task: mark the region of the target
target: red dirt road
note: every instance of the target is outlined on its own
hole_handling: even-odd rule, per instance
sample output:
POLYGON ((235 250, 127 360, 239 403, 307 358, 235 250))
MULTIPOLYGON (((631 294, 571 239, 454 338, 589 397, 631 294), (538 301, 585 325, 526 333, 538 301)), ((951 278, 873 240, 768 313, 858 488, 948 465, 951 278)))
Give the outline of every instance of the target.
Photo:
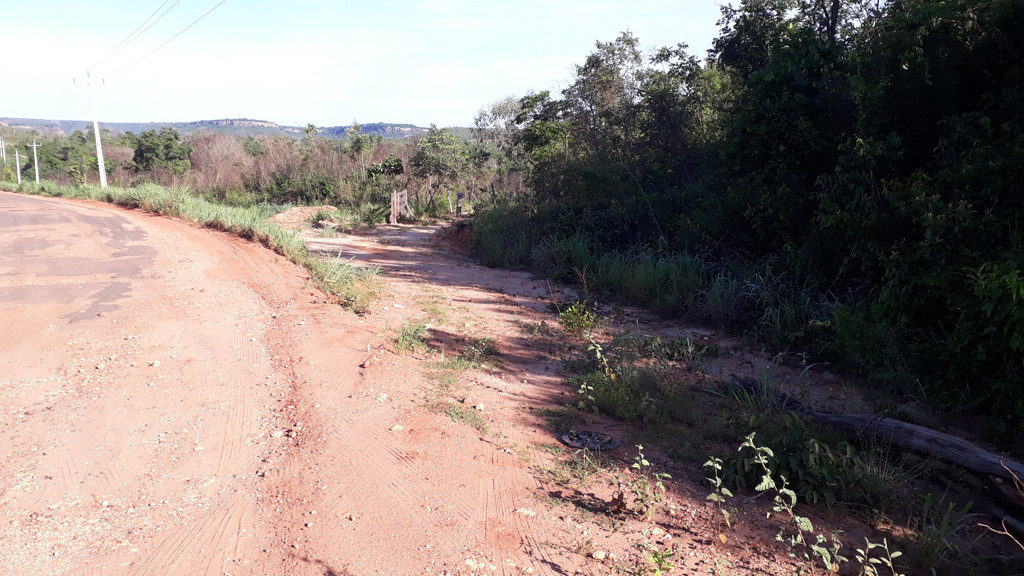
MULTIPOLYGON (((522 273, 489 270, 433 250, 431 229, 381 228, 370 237, 324 236, 305 228, 310 249, 382 266, 383 293, 363 319, 327 302, 302 269, 257 245, 180 222, 105 205, 0 193, 0 575, 325 575, 615 574, 647 563, 645 549, 672 550, 683 573, 706 573, 717 559, 730 560, 736 573, 770 573, 777 562, 775 554, 737 534, 725 548, 712 542, 720 514, 705 501, 707 488, 680 481, 689 475, 702 482, 700 470, 672 469, 668 503, 652 522, 601 511, 612 493, 606 478, 628 469, 635 452, 630 449, 603 462, 597 482, 551 480, 567 472, 565 451, 541 415, 572 398, 556 373, 567 342, 545 308, 553 287, 522 273), (501 355, 491 366, 449 369, 442 363, 486 337, 501 355), (427 322, 432 349, 397 355, 394 340, 402 327, 427 322)), ((591 415, 585 426, 631 440, 630 427, 591 415)), ((281 223, 301 228, 299 213, 281 223)))
POLYGON ((292 418, 296 360, 292 355, 312 333, 331 350, 332 373, 341 387, 353 383, 366 336, 357 331, 318 327, 320 316, 342 313, 311 298, 304 271, 256 245, 171 220, 97 204, 53 200, 0 193, 0 458, 0 546, 3 550, 2 574, 204 574, 287 573, 267 560, 281 547, 275 522, 277 503, 267 503, 269 485, 301 434, 292 418))

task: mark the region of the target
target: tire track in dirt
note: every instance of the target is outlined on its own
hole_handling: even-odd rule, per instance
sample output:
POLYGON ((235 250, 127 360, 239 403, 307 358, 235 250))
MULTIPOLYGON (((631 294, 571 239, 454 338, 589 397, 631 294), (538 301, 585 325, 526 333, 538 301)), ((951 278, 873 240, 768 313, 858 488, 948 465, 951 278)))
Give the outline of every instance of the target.
MULTIPOLYGON (((268 432, 281 426, 276 394, 286 385, 287 368, 273 369, 270 339, 279 357, 289 357, 290 335, 268 337, 269 309, 306 309, 300 294, 307 289, 301 271, 259 247, 230 237, 137 212, 91 204, 83 213, 113 229, 127 231, 132 238, 91 242, 85 227, 38 229, 35 234, 70 234, 68 241, 39 241, 39 245, 60 246, 94 260, 113 259, 109 269, 130 268, 131 289, 96 314, 68 314, 93 303, 80 297, 73 284, 51 283, 46 302, 15 303, 11 318, 22 318, 35 346, 0 346, 0 366, 30 365, 33 371, 7 374, 24 393, 0 393, 0 433, 15 432, 4 452, 17 461, 16 471, 4 466, 0 478, 17 488, 0 496, 0 536, 8 564, 0 567, 0 574, 159 574, 168 576, 252 573, 267 554, 260 551, 263 487, 259 465, 282 447, 268 432), (153 247, 152 266, 139 271, 139 257, 120 264, 116 261, 143 252, 124 249, 144 240, 153 247), (25 406, 23 419, 7 420, 8 406, 25 406), (41 368, 50 372, 34 391, 26 388, 41 368), (61 289, 71 296, 59 299, 61 289)), ((3 281, 33 287, 46 262, 39 253, 26 277, 6 276, 3 281)), ((55 207, 54 212, 75 211, 80 203, 33 199, 55 207)), ((0 229, 0 253, 5 249, 8 231, 0 229)), ((18 237, 25 246, 35 239, 18 237)))
POLYGON ((196 389, 217 389, 218 402, 205 408, 191 425, 195 430, 193 451, 198 453, 195 461, 180 472, 196 497, 208 501, 208 506, 190 520, 158 536, 132 565, 131 574, 175 573, 199 565, 201 574, 229 574, 245 548, 243 541, 254 529, 253 503, 239 492, 236 478, 250 475, 263 448, 253 440, 258 434, 254 391, 266 382, 270 369, 270 361, 261 344, 265 331, 261 325, 250 318, 233 316, 226 319, 234 326, 227 335, 212 324, 184 332, 187 341, 181 353, 195 359, 194 349, 231 362, 197 373, 196 389))
POLYGON ((245 527, 253 524, 252 509, 243 494, 234 492, 208 511, 178 525, 159 537, 145 554, 137 555, 138 560, 130 563, 125 574, 143 576, 158 574, 221 574, 230 573, 234 564, 239 560, 242 541, 251 530, 245 527))
MULTIPOLYGON (((374 518, 377 525, 369 534, 361 532, 365 545, 374 548, 377 541, 397 542, 388 536, 389 526, 409 532, 430 531, 428 535, 400 540, 421 563, 404 560, 385 573, 423 573, 428 561, 459 573, 468 566, 494 566, 495 573, 517 575, 530 570, 537 574, 550 574, 559 565, 546 548, 542 535, 535 529, 528 505, 537 485, 517 454, 442 413, 426 411, 404 383, 401 387, 391 374, 421 370, 420 366, 405 361, 367 370, 366 382, 346 398, 338 394, 317 396, 316 402, 324 402, 325 421, 334 421, 327 445, 337 459, 349 464, 337 486, 322 495, 330 517, 372 515, 375 508, 391 510, 392 519, 374 518), (462 554, 446 540, 445 532, 461 544, 462 554), (391 426, 397 422, 403 426, 396 431, 391 426)), ((380 266, 396 294, 382 299, 407 303, 388 313, 379 334, 417 317, 409 307, 410 295, 402 290, 421 291, 423 286, 441 286, 449 309, 458 307, 457 317, 468 316, 478 332, 491 337, 513 331, 512 313, 504 310, 507 299, 493 292, 523 279, 457 263, 474 276, 472 286, 452 285, 447 273, 453 261, 424 252, 421 237, 416 248, 354 241, 312 240, 309 247, 324 253, 354 256, 360 261, 380 266), (473 311, 478 310, 488 318, 483 324, 473 311)), ((492 430, 510 431, 519 425, 523 401, 534 404, 550 392, 509 379, 509 374, 518 378, 518 368, 512 367, 503 379, 487 377, 473 388, 488 397, 483 415, 492 430)), ((371 565, 352 559, 344 563, 354 574, 374 573, 371 565)), ((510 300, 535 309, 534 295, 510 300)), ((330 556, 329 547, 319 546, 317 557, 330 556)), ((466 408, 477 405, 466 398, 466 408)), ((449 319, 446 325, 454 327, 456 320, 449 319)), ((530 290, 541 290, 535 282, 530 290)))

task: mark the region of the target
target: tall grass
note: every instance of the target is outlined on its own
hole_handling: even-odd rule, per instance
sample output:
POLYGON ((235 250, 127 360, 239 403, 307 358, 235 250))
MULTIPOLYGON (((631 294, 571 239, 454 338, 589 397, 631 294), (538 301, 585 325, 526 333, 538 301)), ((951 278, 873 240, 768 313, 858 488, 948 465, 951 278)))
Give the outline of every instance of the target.
POLYGON ((248 240, 257 242, 308 270, 315 283, 326 293, 338 299, 339 303, 357 312, 364 312, 376 293, 377 268, 359 268, 346 261, 325 261, 314 256, 307 251, 300 234, 285 230, 269 219, 283 206, 261 204, 245 207, 220 204, 194 194, 186 187, 168 188, 149 183, 132 188, 86 186, 60 186, 51 182, 25 183, 19 186, 4 182, 1 186, 6 190, 29 194, 100 201, 176 218, 202 226, 227 232, 248 240))
POLYGON ((571 234, 550 233, 551 226, 542 222, 548 215, 537 214, 527 206, 506 204, 478 213, 474 221, 474 253, 484 264, 497 267, 527 269, 536 274, 577 285, 589 297, 601 296, 701 321, 730 332, 747 334, 757 341, 779 349, 800 345, 823 346, 819 338, 830 328, 835 301, 808 286, 775 272, 767 262, 717 262, 703 255, 672 251, 663 246, 636 246, 623 250, 604 249, 595 237, 578 230, 571 234))

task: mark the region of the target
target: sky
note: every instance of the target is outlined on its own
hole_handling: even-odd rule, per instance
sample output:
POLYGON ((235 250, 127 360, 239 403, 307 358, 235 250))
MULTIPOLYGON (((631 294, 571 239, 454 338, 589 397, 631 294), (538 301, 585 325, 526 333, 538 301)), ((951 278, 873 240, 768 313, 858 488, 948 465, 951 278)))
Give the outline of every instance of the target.
POLYGON ((284 0, 35 0, 9 3, 0 10, 0 42, 7 48, 5 62, 0 65, 0 117, 76 120, 91 120, 90 88, 75 85, 91 80, 95 86, 95 105, 100 122, 182 122, 226 118, 250 118, 297 126, 336 126, 378 122, 470 127, 480 109, 504 98, 544 90, 560 91, 571 83, 574 65, 582 64, 597 41, 611 41, 628 29, 648 54, 658 47, 688 43, 690 53, 703 58, 717 32, 720 0, 284 0))

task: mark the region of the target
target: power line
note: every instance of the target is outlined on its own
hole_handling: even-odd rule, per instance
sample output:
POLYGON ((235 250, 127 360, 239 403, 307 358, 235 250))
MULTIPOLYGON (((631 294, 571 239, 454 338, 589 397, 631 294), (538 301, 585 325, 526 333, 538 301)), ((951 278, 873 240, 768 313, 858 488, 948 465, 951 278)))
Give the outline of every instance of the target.
POLYGON ((147 58, 154 53, 175 39, 211 13, 227 1, 228 0, 221 0, 221 1, 183 29, 140 58, 121 68, 114 72, 112 75, 115 75, 136 64, 147 58))
POLYGON ((162 4, 134 30, 119 43, 109 52, 95 63, 87 69, 91 70, 97 67, 110 57, 133 42, 161 19, 181 1, 178 0, 151 23, 147 27, 146 24, 171 0, 165 0, 162 4), (144 25, 146 28, 140 32, 144 25))
POLYGON ((74 87, 73 85, 67 89, 61 103, 55 118, 57 121, 61 120, 61 115, 64 111, 65 106, 67 103, 68 99, 74 87))

